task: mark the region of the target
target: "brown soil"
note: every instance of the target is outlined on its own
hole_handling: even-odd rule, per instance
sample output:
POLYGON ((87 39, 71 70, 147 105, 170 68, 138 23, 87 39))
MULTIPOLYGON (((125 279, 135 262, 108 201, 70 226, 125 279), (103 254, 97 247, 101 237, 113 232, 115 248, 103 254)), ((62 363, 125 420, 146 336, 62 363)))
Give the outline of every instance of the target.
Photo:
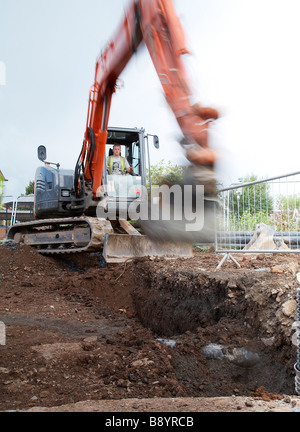
POLYGON ((294 390, 296 351, 291 339, 295 331, 297 273, 300 261, 297 254, 285 254, 237 256, 241 264, 240 269, 230 260, 225 261, 221 269, 215 270, 221 258, 212 252, 195 251, 194 258, 173 260, 146 258, 118 265, 104 265, 100 254, 90 254, 56 258, 45 257, 29 247, 6 244, 0 247, 0 320, 6 324, 6 345, 0 345, 0 410, 65 411, 297 411, 300 404, 294 390), (202 349, 211 344, 221 345, 221 357, 208 356, 202 349))

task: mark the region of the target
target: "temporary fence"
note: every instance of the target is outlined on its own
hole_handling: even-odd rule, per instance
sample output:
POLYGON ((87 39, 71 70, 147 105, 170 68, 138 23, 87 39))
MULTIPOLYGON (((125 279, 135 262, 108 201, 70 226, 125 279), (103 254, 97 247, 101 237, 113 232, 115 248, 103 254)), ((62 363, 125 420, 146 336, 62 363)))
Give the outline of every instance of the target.
POLYGON ((280 176, 243 183, 234 184, 227 188, 219 191, 219 202, 216 214, 216 230, 215 249, 216 253, 223 253, 224 257, 218 267, 222 265, 223 261, 227 258, 231 258, 238 264, 230 253, 290 253, 300 252, 300 171, 280 176))

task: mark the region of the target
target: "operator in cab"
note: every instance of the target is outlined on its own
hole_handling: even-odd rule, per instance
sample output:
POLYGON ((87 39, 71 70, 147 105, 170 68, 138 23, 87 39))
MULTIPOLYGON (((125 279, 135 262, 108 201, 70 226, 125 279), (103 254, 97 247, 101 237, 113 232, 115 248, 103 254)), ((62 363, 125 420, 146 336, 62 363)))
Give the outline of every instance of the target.
POLYGON ((109 174, 116 175, 127 174, 132 174, 133 172, 133 167, 129 165, 128 161, 125 157, 121 156, 121 147, 119 144, 115 143, 113 146, 113 155, 107 157, 106 165, 108 173, 109 174))

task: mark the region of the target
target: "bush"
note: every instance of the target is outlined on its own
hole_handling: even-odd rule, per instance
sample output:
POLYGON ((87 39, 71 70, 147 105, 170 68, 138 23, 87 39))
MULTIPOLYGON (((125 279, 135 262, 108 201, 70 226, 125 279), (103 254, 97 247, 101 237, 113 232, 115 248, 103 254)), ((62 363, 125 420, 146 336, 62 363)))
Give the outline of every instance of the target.
MULTIPOLYGON (((186 166, 177 165, 173 165, 170 161, 166 162, 163 158, 159 163, 151 166, 151 184, 159 186, 167 182, 173 184, 178 184, 183 182, 185 170, 186 166)), ((149 188, 149 172, 147 168, 147 185, 149 188)))

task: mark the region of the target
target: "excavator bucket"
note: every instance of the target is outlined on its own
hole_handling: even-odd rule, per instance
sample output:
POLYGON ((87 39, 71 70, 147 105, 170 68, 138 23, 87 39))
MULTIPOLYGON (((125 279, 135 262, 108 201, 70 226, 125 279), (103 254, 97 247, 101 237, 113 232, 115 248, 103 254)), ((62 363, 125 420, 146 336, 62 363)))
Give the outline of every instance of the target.
POLYGON ((178 242, 178 243, 159 241, 151 241, 147 236, 141 235, 119 234, 106 234, 104 242, 103 257, 107 263, 116 263, 125 262, 126 260, 150 256, 151 257, 156 257, 177 258, 182 257, 187 258, 193 256, 192 248, 192 244, 178 242))
POLYGON ((145 235, 150 238, 154 242, 159 241, 172 242, 182 244, 213 244, 215 240, 215 208, 218 202, 214 199, 211 200, 205 199, 204 203, 204 207, 200 218, 196 225, 190 221, 184 218, 180 220, 171 219, 167 220, 162 220, 164 219, 142 221, 141 226, 145 235), (187 227, 191 227, 188 230, 187 227))
MULTIPOLYGON (((165 178, 164 184, 169 188, 170 194, 166 193, 162 190, 156 204, 155 219, 141 220, 140 225, 143 233, 153 241, 178 242, 185 244, 213 244, 215 240, 216 226, 216 210, 218 203, 216 184, 216 177, 215 173, 211 167, 199 166, 191 166, 186 168, 183 182, 179 184, 174 183, 165 178), (174 197, 172 200, 171 191, 174 187, 174 197)), ((153 201, 147 214, 152 214, 153 201)))

